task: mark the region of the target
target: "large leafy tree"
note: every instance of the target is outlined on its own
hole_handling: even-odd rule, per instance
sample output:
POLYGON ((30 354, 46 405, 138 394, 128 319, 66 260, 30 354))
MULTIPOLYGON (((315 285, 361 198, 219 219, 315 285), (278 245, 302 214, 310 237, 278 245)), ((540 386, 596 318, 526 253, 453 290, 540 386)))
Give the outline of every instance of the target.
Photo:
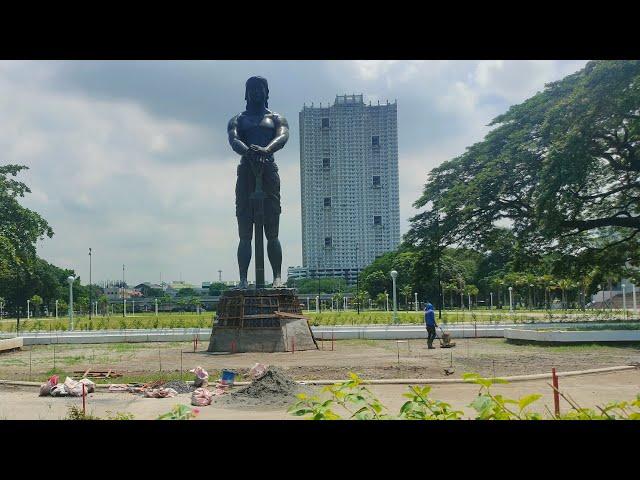
POLYGON ((17 165, 5 165, 0 167, 0 290, 6 297, 11 307, 22 306, 32 294, 25 287, 29 284, 28 279, 33 275, 36 264, 36 244, 37 240, 53 236, 53 231, 44 218, 37 213, 20 205, 19 200, 31 191, 26 184, 15 179, 17 174, 28 167, 17 165))
POLYGON ((431 170, 424 192, 414 205, 424 211, 412 218, 408 239, 415 245, 436 239, 444 245, 466 245, 480 247, 495 230, 499 221, 508 222, 522 251, 528 255, 555 252, 574 257, 590 258, 605 250, 620 250, 625 260, 638 255, 637 235, 640 231, 640 98, 640 61, 596 61, 588 63, 584 69, 559 81, 548 84, 543 91, 494 119, 491 125, 496 126, 483 141, 472 146, 462 155, 431 170))

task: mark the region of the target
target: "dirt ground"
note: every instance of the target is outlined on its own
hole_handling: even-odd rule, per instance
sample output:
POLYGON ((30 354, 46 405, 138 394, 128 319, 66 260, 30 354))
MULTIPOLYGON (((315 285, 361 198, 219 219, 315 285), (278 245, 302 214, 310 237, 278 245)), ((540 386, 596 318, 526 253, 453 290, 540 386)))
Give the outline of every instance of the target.
POLYGON ((508 343, 503 339, 486 339, 456 339, 456 348, 428 350, 423 340, 398 342, 391 340, 349 340, 335 341, 332 348, 331 342, 319 342, 324 349, 291 353, 244 353, 213 355, 206 353, 207 342, 200 343, 195 353, 191 342, 39 346, 26 347, 22 350, 0 354, 0 379, 42 381, 54 372, 78 377, 76 371, 113 369, 126 375, 141 376, 184 372, 184 379, 191 379, 188 370, 200 365, 214 375, 224 368, 236 370, 243 377, 251 366, 257 362, 278 366, 295 380, 319 379, 344 380, 351 371, 366 379, 383 378, 445 378, 444 368, 454 366, 454 379, 466 372, 474 372, 486 376, 504 376, 540 373, 548 373, 553 366, 559 371, 578 370, 640 363, 640 344, 626 345, 584 345, 562 346, 516 345, 508 343))
MULTIPOLYGON (((571 396, 580 406, 590 408, 616 400, 632 400, 640 390, 640 370, 636 370, 560 378, 560 389, 571 396)), ((80 398, 63 398, 39 397, 37 388, 0 385, 0 420, 16 419, 53 420, 65 418, 69 405, 82 406, 80 398)), ((126 412, 134 415, 134 419, 153 419, 169 410, 176 404, 190 404, 190 394, 181 394, 174 398, 154 399, 127 393, 112 393, 99 391, 89 395, 87 401, 87 413, 104 418, 116 412, 126 412)), ((289 415, 284 408, 231 408, 226 405, 217 404, 201 408, 197 419, 279 420, 300 418, 289 415)), ((536 392, 544 396, 531 406, 531 410, 545 413, 545 405, 552 409, 552 392, 545 379, 493 386, 493 391, 515 399, 536 392)), ((472 417, 474 411, 468 406, 477 394, 478 386, 467 384, 437 384, 432 387, 431 397, 448 402, 455 408, 465 412, 466 417, 472 417)), ((406 399, 401 396, 409 388, 405 385, 371 385, 370 389, 388 409, 389 413, 396 414, 406 399)), ((563 400, 560 407, 563 412, 570 410, 568 404, 563 400)))

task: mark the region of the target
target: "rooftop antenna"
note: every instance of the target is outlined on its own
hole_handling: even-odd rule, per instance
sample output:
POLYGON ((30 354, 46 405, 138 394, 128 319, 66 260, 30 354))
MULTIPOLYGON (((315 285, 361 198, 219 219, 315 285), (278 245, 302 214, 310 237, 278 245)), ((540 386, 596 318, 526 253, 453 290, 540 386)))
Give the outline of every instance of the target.
POLYGON ((222 270, 218 270, 219 276, 219 282, 222 282, 222 278, 221 273, 222 275, 222 270))

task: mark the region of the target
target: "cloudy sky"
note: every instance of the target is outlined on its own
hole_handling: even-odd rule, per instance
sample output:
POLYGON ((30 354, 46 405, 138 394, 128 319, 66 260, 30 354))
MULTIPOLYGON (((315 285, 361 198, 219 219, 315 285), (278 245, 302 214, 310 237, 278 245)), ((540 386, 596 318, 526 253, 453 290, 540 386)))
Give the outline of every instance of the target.
MULTIPOLYGON (((235 174, 239 158, 229 147, 225 128, 229 119, 244 109, 244 81, 253 74, 267 77, 270 87, 270 108, 288 117, 292 135, 286 147, 276 156, 282 181, 281 239, 284 255, 282 269, 301 264, 301 240, 298 114, 304 103, 331 103, 337 94, 363 93, 366 101, 398 101, 399 157, 401 233, 405 233, 429 169, 459 154, 486 134, 492 118, 544 88, 545 83, 559 79, 584 67, 585 61, 95 61, 0 61, 0 163, 22 164, 31 168, 20 176, 33 191, 22 203, 43 215, 55 231, 54 237, 38 243, 39 255, 58 266, 75 269, 86 283, 88 279, 88 247, 93 249, 93 281, 120 279, 124 262, 127 282, 186 280, 193 283, 217 279, 220 269, 224 280, 237 280, 237 230, 234 209, 235 174)), ((266 264, 268 282, 272 273, 266 264)), ((253 263, 249 275, 253 280, 253 263)))

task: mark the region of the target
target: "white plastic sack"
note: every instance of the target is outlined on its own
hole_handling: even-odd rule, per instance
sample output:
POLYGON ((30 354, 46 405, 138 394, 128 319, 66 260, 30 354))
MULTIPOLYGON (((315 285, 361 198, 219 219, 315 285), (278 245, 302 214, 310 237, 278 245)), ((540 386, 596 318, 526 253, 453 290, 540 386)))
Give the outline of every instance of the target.
POLYGON ((69 395, 79 397, 83 396, 83 384, 85 387, 85 394, 92 393, 95 388, 95 384, 91 381, 85 378, 81 379, 80 381, 76 381, 69 377, 67 377, 64 383, 64 387, 69 395))
POLYGON ((253 380, 257 380, 265 375, 266 372, 268 368, 266 365, 260 363, 256 363, 249 371, 250 375, 253 380))
POLYGON ((177 391, 171 388, 161 388, 157 389, 146 390, 144 393, 144 397, 149 398, 161 398, 174 397, 178 394, 177 391))
POLYGON ((69 393, 66 388, 64 384, 57 384, 51 388, 50 393, 51 396, 56 397, 69 396, 69 393))
POLYGON ((195 406, 206 406, 211 404, 212 400, 212 393, 205 388, 197 388, 192 394, 191 400, 191 404, 195 406))

